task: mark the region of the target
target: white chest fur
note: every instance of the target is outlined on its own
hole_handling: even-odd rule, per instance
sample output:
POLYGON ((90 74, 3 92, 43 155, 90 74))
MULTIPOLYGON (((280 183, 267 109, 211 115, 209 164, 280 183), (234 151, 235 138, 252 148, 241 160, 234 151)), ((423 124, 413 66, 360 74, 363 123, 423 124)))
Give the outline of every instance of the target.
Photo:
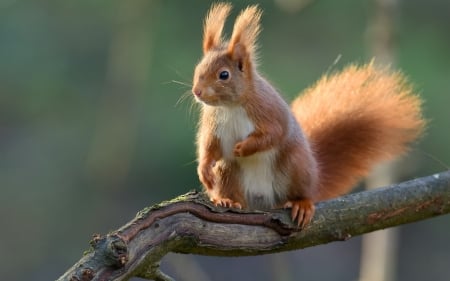
POLYGON ((249 134, 253 132, 255 128, 253 122, 249 118, 245 110, 242 107, 239 106, 235 107, 222 107, 218 108, 217 113, 217 125, 216 134, 221 141, 223 156, 226 159, 234 159, 233 151, 234 147, 237 142, 241 141, 246 138, 249 134))
POLYGON ((275 193, 277 188, 275 187, 276 179, 274 166, 274 161, 276 153, 274 149, 257 153, 248 157, 234 157, 233 150, 236 143, 245 139, 248 135, 254 131, 255 127, 253 123, 249 118, 245 110, 241 107, 223 107, 217 110, 217 125, 216 134, 221 141, 223 157, 225 161, 237 161, 240 167, 240 181, 248 204, 250 208, 269 208, 274 206, 276 197, 275 193))

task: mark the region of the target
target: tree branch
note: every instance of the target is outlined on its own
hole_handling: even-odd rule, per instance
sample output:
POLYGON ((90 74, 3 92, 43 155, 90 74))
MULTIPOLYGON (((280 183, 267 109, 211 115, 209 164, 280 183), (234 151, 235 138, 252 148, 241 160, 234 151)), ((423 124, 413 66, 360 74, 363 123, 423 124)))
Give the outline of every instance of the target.
POLYGON ((78 262, 57 280, 126 280, 134 276, 156 280, 173 280, 159 270, 159 264, 162 258, 170 252, 220 256, 241 256, 258 255, 293 250, 336 241, 349 239, 354 236, 380 229, 421 220, 450 212, 450 170, 439 174, 413 180, 389 187, 352 194, 317 204, 314 219, 305 229, 299 230, 291 221, 287 210, 252 211, 218 208, 212 205, 203 193, 191 192, 169 201, 145 209, 139 212, 133 220, 119 229, 104 236, 95 235, 91 243, 91 247, 78 262))

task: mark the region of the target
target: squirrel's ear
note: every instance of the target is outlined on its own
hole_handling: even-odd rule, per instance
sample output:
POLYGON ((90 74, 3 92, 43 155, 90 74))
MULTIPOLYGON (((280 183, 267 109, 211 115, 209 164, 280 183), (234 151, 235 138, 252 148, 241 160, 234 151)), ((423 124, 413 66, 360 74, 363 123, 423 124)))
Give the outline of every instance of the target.
POLYGON ((260 32, 260 20, 262 12, 257 5, 253 5, 248 7, 240 13, 235 22, 232 35, 229 43, 228 50, 229 53, 232 58, 239 61, 239 67, 250 65, 252 61, 255 61, 256 43, 257 37, 260 32))
POLYGON ((227 17, 231 9, 231 4, 227 3, 216 3, 218 4, 213 4, 208 13, 205 19, 204 25, 203 46, 203 52, 206 53, 211 49, 217 47, 221 44, 222 40, 221 36, 224 24, 227 17))

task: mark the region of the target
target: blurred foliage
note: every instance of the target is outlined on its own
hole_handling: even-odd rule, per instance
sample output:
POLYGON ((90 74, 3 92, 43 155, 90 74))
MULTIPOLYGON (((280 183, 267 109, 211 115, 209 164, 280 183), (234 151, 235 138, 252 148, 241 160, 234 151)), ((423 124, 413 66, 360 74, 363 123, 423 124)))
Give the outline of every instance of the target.
MULTIPOLYGON (((4 280, 50 280, 56 278, 81 257, 93 232, 105 233, 125 223, 144 207, 199 187, 196 172, 194 139, 197 114, 189 93, 193 68, 201 55, 202 20, 211 3, 204 1, 136 1, 100 0, 59 1, 1 0, 0 5, 0 207, 2 254, 0 258, 0 271, 4 280)), ((327 71, 338 69, 351 62, 363 62, 370 59, 367 49, 367 26, 371 13, 370 1, 346 1, 316 0, 300 8, 282 9, 281 0, 259 2, 265 11, 260 41, 261 69, 289 100, 327 71), (340 56, 337 66, 332 64, 340 56)), ((409 157, 410 163, 405 179, 445 170, 450 166, 450 110, 450 32, 450 2, 438 0, 400 2, 396 46, 397 66, 409 76, 425 100, 425 113, 430 122, 427 134, 409 157)), ((301 276, 305 280, 350 280, 358 277, 359 239, 301 251, 263 257, 228 259, 197 257, 201 269, 214 280, 299 280, 291 276, 301 276), (328 269, 317 273, 316 264, 328 269)), ((450 244, 448 238, 450 223, 449 216, 401 227, 398 280, 445 280, 449 276, 450 244)), ((245 1, 235 1, 234 17, 239 9, 249 4, 245 1)), ((176 272, 177 265, 168 258, 166 265, 176 272)), ((228 34, 232 24, 231 19, 227 25, 228 34)))

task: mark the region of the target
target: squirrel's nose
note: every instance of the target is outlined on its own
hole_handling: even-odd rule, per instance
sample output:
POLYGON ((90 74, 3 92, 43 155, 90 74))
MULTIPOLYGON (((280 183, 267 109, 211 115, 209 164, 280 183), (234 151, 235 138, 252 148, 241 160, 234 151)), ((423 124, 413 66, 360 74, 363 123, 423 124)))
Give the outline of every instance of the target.
POLYGON ((199 97, 203 94, 202 93, 201 89, 195 88, 194 87, 192 91, 195 96, 199 97))

